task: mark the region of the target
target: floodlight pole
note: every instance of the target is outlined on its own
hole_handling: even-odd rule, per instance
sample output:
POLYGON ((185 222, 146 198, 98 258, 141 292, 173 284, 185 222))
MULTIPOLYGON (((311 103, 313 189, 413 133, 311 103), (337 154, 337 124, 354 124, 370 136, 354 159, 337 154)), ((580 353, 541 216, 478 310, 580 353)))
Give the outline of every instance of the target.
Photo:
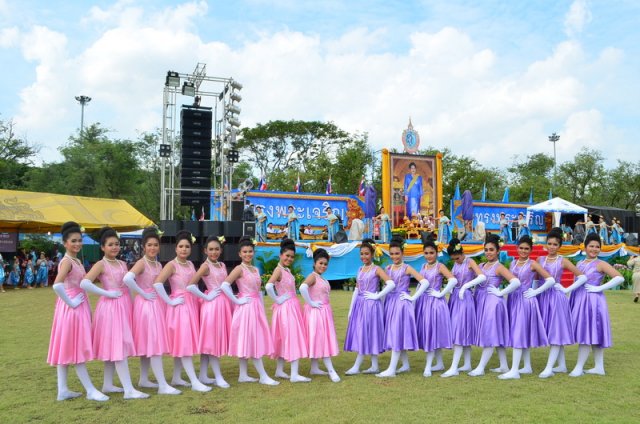
POLYGON ((81 96, 76 96, 75 99, 80 103, 81 107, 81 119, 80 134, 81 136, 83 132, 84 122, 84 111, 85 105, 89 103, 92 100, 91 97, 83 95, 79 95, 81 96))
POLYGON ((557 166, 556 147, 556 143, 560 138, 561 137, 554 132, 551 136, 548 137, 549 141, 553 143, 554 153, 554 184, 557 177, 557 166))

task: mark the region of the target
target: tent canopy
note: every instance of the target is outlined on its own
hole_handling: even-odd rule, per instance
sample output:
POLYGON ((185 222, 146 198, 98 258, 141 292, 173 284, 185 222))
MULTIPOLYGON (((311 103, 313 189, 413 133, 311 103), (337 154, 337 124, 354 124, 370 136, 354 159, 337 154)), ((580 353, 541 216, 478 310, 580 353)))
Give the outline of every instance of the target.
POLYGON ((549 200, 527 207, 527 211, 552 212, 557 212, 565 214, 587 214, 587 209, 558 197, 556 197, 549 200))
POLYGON ((63 222, 74 221, 85 227, 87 231, 99 229, 104 226, 110 226, 117 230, 126 231, 134 230, 153 225, 153 222, 134 208, 125 200, 108 199, 10 190, 0 190, 0 231, 41 232, 58 232, 63 222))
POLYGON ((560 218, 561 214, 580 214, 587 215, 587 209, 578 205, 574 204, 559 197, 555 197, 546 201, 527 207, 527 221, 529 218, 529 212, 544 212, 553 213, 553 226, 557 228, 560 224, 560 218))

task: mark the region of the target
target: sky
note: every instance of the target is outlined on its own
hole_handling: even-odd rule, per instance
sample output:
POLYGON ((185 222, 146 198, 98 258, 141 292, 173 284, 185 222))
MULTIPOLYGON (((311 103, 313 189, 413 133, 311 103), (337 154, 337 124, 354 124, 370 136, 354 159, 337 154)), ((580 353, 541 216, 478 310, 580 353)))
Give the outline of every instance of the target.
POLYGON ((640 119, 640 2, 633 0, 551 0, 525 1, 471 0, 423 1, 303 0, 171 1, 158 0, 72 1, 0 0, 0 120, 14 120, 16 134, 41 147, 39 161, 60 161, 59 149, 80 126, 80 107, 74 96, 87 95, 93 99, 85 109, 85 124, 97 122, 110 129, 113 138, 133 138, 162 126, 162 93, 167 70, 190 73, 199 62, 207 64, 207 75, 235 79, 243 84, 240 121, 244 127, 279 119, 331 121, 349 132, 368 133, 373 149, 401 148, 401 135, 410 117, 423 146, 448 147, 456 154, 473 156, 484 165, 505 168, 517 157, 540 152, 554 155, 548 136, 554 132, 561 136, 557 144, 558 163, 571 159, 583 146, 603 152, 608 166, 615 166, 617 160, 637 160, 640 119))

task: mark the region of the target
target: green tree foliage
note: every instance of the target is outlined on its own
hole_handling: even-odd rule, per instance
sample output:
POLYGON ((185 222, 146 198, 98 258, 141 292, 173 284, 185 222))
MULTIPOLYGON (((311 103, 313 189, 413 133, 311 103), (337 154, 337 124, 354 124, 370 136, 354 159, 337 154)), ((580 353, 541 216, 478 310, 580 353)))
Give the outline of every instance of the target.
POLYGON ((515 156, 513 164, 508 169, 509 174, 508 179, 508 184, 510 188, 510 201, 528 202, 532 188, 534 193, 534 199, 542 200, 548 198, 548 193, 552 186, 552 177, 554 165, 554 158, 543 153, 538 153, 527 156, 523 159, 515 156))
MULTIPOLYGON (((583 148, 580 152, 577 153, 572 161, 565 162, 559 166, 558 173, 558 181, 562 181, 562 186, 559 187, 558 194, 572 202, 580 204, 596 204, 601 201, 599 193, 603 187, 606 171, 603 163, 604 158, 601 152, 587 148, 583 148)), ((612 204, 608 202, 604 204, 612 204)))
POLYGON ((38 147, 30 144, 25 140, 16 136, 13 121, 10 120, 6 122, 0 120, 0 187, 6 189, 21 188, 24 184, 24 176, 33 164, 33 160, 39 150, 38 147))
POLYGON ((371 168, 374 162, 367 135, 361 134, 352 135, 330 123, 298 121, 271 121, 265 124, 259 124, 252 128, 245 128, 240 132, 241 136, 238 145, 243 155, 253 167, 257 182, 262 174, 268 177, 270 190, 292 191, 299 175, 305 192, 324 192, 330 176, 332 180, 332 186, 335 193, 356 193, 360 180, 371 168))

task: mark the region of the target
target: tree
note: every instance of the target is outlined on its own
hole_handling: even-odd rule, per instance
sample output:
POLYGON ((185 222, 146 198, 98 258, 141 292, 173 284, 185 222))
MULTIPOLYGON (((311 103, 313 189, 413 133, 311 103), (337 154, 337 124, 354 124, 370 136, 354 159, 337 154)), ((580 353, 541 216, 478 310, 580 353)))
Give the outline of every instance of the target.
POLYGON ((552 186, 551 178, 554 165, 554 158, 543 153, 538 153, 526 156, 523 160, 516 156, 512 165, 508 169, 509 174, 510 200, 524 202, 528 201, 532 188, 536 197, 546 199, 548 193, 552 186))
POLYGON ((258 124, 252 128, 243 128, 240 132, 238 147, 258 171, 262 175, 269 175, 294 168, 304 172, 321 153, 325 153, 332 157, 340 146, 352 141, 350 135, 331 122, 327 123, 315 121, 269 121, 265 124, 258 124))
POLYGON ((570 201, 580 204, 588 204, 607 201, 599 195, 606 172, 603 164, 604 158, 600 151, 584 148, 576 154, 573 160, 561 164, 559 168, 558 181, 563 181, 558 193, 568 197, 570 201))
POLYGON ((599 198, 601 203, 600 204, 612 206, 630 210, 634 210, 636 204, 640 203, 640 162, 633 163, 626 161, 618 160, 618 165, 613 169, 607 171, 599 198))
POLYGON ((33 164, 33 160, 39 149, 37 146, 29 144, 26 140, 16 137, 14 130, 14 124, 12 120, 5 122, 0 119, 0 187, 7 189, 20 188, 24 188, 24 178, 29 169, 33 164))

